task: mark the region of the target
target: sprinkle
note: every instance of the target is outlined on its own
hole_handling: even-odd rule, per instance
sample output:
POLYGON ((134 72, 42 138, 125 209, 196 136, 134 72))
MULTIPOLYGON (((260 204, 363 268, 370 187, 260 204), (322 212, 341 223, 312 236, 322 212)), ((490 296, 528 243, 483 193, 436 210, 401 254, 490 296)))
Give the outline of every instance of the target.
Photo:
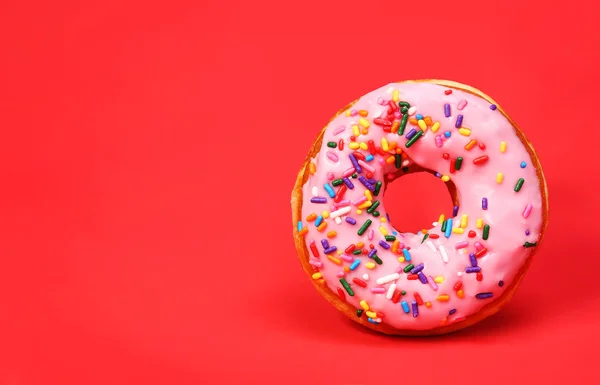
POLYGON ((451 218, 450 218, 445 222, 447 223, 445 231, 445 234, 444 234, 446 238, 450 238, 451 233, 452 229, 452 223, 453 219, 451 218))
POLYGON ((346 169, 342 174, 343 177, 348 177, 354 174, 356 170, 354 167, 353 167, 346 169))
POLYGON ((330 246, 332 247, 325 248, 324 251, 325 254, 330 254, 335 252, 336 250, 337 252, 337 247, 335 246, 330 246))
POLYGON ((529 236, 530 235, 530 231, 528 228, 525 232, 525 235, 529 236))
POLYGON ((500 287, 503 287, 504 285, 504 281, 500 280, 498 283, 499 288, 500 287))
POLYGON ((425 242, 425 240, 429 237, 429 233, 426 233, 424 237, 421 242, 421 244, 425 242))
POLYGON ((362 171, 362 169, 360 165, 359 165, 355 156, 353 153, 350 153, 349 156, 350 159, 352 164, 354 167, 357 173, 361 173, 362 171))
POLYGON ((456 243, 455 248, 456 250, 468 247, 469 243, 468 241, 463 241, 456 243))
POLYGON ((328 215, 332 218, 336 218, 340 216, 344 215, 350 212, 351 211, 351 207, 349 206, 347 206, 332 212, 328 215))
POLYGON ((526 248, 533 247, 537 246, 537 242, 532 243, 528 242, 524 242, 526 243, 522 246, 526 248))
POLYGON ((412 106, 411 108, 410 106, 407 112, 409 116, 411 116, 415 114, 417 109, 416 106, 412 106))
POLYGON ((297 230, 298 232, 302 230, 302 222, 300 221, 298 221, 297 226, 297 230))
POLYGON ((463 110, 466 106, 469 103, 465 100, 460 100, 457 106, 458 111, 459 110, 463 110))
POLYGON ((503 180, 503 173, 498 173, 496 177, 496 180, 497 184, 501 184, 503 180))
POLYGON ((530 204, 528 204, 525 208, 522 215, 523 215, 524 218, 528 218, 532 210, 532 205, 530 204))
POLYGON ((303 236, 307 234, 308 232, 308 228, 306 227, 304 228, 298 232, 299 237, 300 236, 303 236))
MULTIPOLYGON (((420 263, 420 264, 416 266, 409 270, 411 274, 416 274, 420 272, 424 269, 424 263, 420 263)), ((408 265, 411 266, 413 265, 408 265)))
POLYGON ((485 224, 483 229, 483 233, 482 238, 483 240, 487 240, 489 236, 489 232, 490 228, 489 224, 485 224))
POLYGON ((410 309, 406 301, 401 301, 401 305, 404 312, 404 313, 408 314, 410 311, 410 309))
POLYGON ((311 200, 312 203, 317 203, 322 204, 327 202, 327 199, 324 197, 315 197, 311 198, 311 200))
POLYGON ((408 265, 403 268, 403 272, 408 273, 414 268, 414 265, 412 264, 410 264, 408 265))
POLYGON ((451 179, 450 178, 448 175, 443 175, 441 178, 442 181, 447 182, 451 179))
POLYGON ((353 277, 353 282, 359 286, 363 288, 366 288, 367 286, 366 282, 360 279, 355 277, 354 279, 353 277))
POLYGON ((461 216, 460 227, 462 228, 466 228, 468 224, 468 215, 464 214, 461 216))
POLYGON ((480 293, 476 294, 476 298, 481 299, 485 299, 493 297, 493 293, 489 292, 482 292, 484 293, 480 293))
POLYGON ((463 115, 461 114, 459 114, 456 121, 455 126, 456 128, 460 128, 462 125, 463 119, 463 115))
POLYGON ((383 247, 383 248, 387 250, 390 249, 391 246, 389 244, 382 240, 380 240, 379 243, 379 245, 383 247))
POLYGON ((374 173, 375 171, 375 170, 372 166, 368 164, 364 161, 362 160, 358 160, 359 165, 360 165, 369 172, 374 173))
POLYGON ((506 151, 507 147, 507 143, 503 141, 500 144, 500 150, 503 154, 506 151))
POLYGON ((365 159, 366 159, 366 162, 369 162, 373 160, 374 158, 374 156, 370 154, 368 155, 367 155, 365 159))
POLYGON ((408 249, 404 248, 402 251, 405 259, 407 261, 411 261, 411 257, 410 253, 408 249))
POLYGON ((400 276, 398 273, 394 273, 380 278, 376 280, 376 283, 379 285, 383 285, 396 280, 400 278, 400 276))
POLYGON ((423 119, 423 115, 421 114, 417 114, 416 116, 417 120, 423 119))
POLYGON ((427 278, 422 272, 418 272, 420 273, 417 273, 417 275, 422 284, 427 284, 428 282, 427 278))
POLYGON ((369 219, 368 218, 358 231, 358 235, 363 235, 363 234, 371 224, 373 222, 369 219))
POLYGON ((480 258, 486 255, 488 250, 486 250, 488 249, 484 247, 475 253, 475 256, 478 258, 480 258))
POLYGON ((353 189, 354 187, 353 183, 351 182, 349 178, 345 177, 343 179, 344 184, 350 189, 353 189))
POLYGON ((445 104, 444 105, 444 111, 445 117, 450 117, 451 115, 450 105, 447 103, 445 104))
MULTIPOLYGON (((371 228, 368 232, 368 240, 372 240, 374 236, 374 230, 372 229, 371 228)), ((375 216, 375 213, 372 214, 375 216)))
POLYGON ((524 183, 524 179, 522 178, 520 178, 517 182, 514 188, 515 193, 516 192, 519 192, 521 189, 524 183))
MULTIPOLYGON (((339 259, 330 254, 326 256, 330 261, 337 265, 341 265, 342 263, 343 262, 339 259)), ((327 250, 325 250, 326 255, 327 254, 327 250)))
POLYGON ((412 139, 417 132, 414 128, 410 130, 405 136, 406 139, 412 139))
POLYGON ((466 144, 464 148, 468 151, 472 149, 477 143, 477 141, 473 139, 466 144))
POLYGON ((450 297, 450 296, 446 294, 441 294, 443 295, 439 295, 436 299, 441 302, 445 302, 449 301, 450 297))
MULTIPOLYGON (((340 254, 339 257, 343 260, 347 262, 353 262, 353 258, 350 256, 344 254, 340 254)), ((340 251, 338 251, 338 254, 342 252, 340 251)))
POLYGON ((422 120, 418 120, 418 124, 419 128, 420 128, 424 131, 427 130, 427 126, 424 120, 420 119, 422 120))
POLYGON ((337 143, 335 142, 327 142, 327 146, 331 148, 335 148, 337 147, 337 143))
POLYGON ((443 245, 440 245, 439 248, 440 252, 442 256, 442 259, 444 263, 448 263, 449 261, 448 255, 443 245))
POLYGON ((433 277, 429 276, 428 277, 428 282, 431 287, 434 291, 436 291, 438 290, 438 286, 433 277))
POLYGON ((435 143, 438 148, 441 148, 443 144, 442 142, 441 135, 440 137, 439 135, 435 137, 435 143))
POLYGON ((454 206, 453 211, 453 212, 452 216, 455 217, 457 216, 459 208, 459 206, 454 206))
POLYGON ((405 144, 406 148, 410 148, 423 134, 423 131, 419 131, 416 135, 411 138, 413 139, 411 139, 405 144))
POLYGON ((489 159, 490 158, 486 155, 479 157, 474 159, 473 162, 476 165, 481 165, 486 163, 489 159))
POLYGON ((341 126, 337 128, 333 131, 333 135, 336 136, 343 132, 346 129, 345 126, 341 126))
POLYGON ((374 257, 373 255, 373 259, 377 264, 381 265, 383 263, 381 259, 376 255, 374 257))
POLYGON ((322 274, 319 272, 315 272, 317 273, 312 274, 312 278, 313 280, 317 280, 321 278, 322 278, 322 274))
POLYGON ((358 180, 368 189, 373 192, 374 192, 375 188, 364 176, 360 175, 359 177, 358 175, 358 180))
POLYGON ((496 110, 497 106, 494 104, 492 104, 488 107, 492 110, 496 110))
MULTIPOLYGON (((367 210, 368 213, 371 213, 376 210, 379 205, 380 205, 380 201, 374 201, 371 205, 367 210)), ((368 189, 367 191, 369 191, 368 189)))
POLYGON ((323 218, 320 214, 315 221, 315 226, 319 227, 322 223, 323 222, 323 218))
POLYGON ((456 309, 451 309, 449 312, 449 316, 455 314, 456 313, 456 309))
POLYGON ((374 269, 376 265, 374 264, 376 263, 371 262, 367 262, 365 265, 366 268, 370 269, 374 269))
POLYGON ((415 318, 419 315, 418 308, 416 301, 412 301, 412 307, 413 317, 415 318))
POLYGON ((368 311, 370 308, 367 302, 363 300, 362 299, 359 303, 360 306, 366 311, 368 311))
POLYGON ((359 318, 361 317, 364 311, 365 310, 359 309, 357 309, 357 313, 356 313, 359 318))
POLYGON ((452 90, 450 89, 448 89, 444 91, 445 96, 446 95, 448 95, 452 94, 452 90))
POLYGON ((426 243, 429 248, 434 252, 437 252, 437 250, 435 246, 431 241, 427 241, 426 243))
POLYGON ((331 184, 335 187, 336 187, 342 184, 343 182, 343 180, 341 179, 335 179, 331 181, 331 184))
POLYGON ((464 229, 459 227, 452 229, 452 233, 458 234, 462 234, 464 233, 464 229))
POLYGON ((408 115, 406 114, 404 114, 401 119, 400 128, 399 126, 398 132, 397 130, 398 135, 403 135, 408 121, 408 115))
POLYGON ((377 294, 381 294, 385 293, 385 288, 381 287, 373 287, 372 289, 371 287, 371 292, 377 294))
POLYGON ((483 247, 480 242, 475 242, 474 245, 477 251, 479 251, 483 249, 483 247))
POLYGON ((524 162, 521 162, 520 166, 521 168, 525 168, 527 164, 525 163, 527 162, 522 161, 524 162))
POLYGON ((321 242, 322 245, 324 249, 325 249, 329 248, 329 244, 327 240, 326 239, 322 239, 321 242))
POLYGON ((392 101, 394 102, 398 102, 399 100, 399 90, 395 89, 394 90, 392 94, 392 101))
POLYGON ((467 267, 466 269, 466 273, 477 273, 481 271, 481 268, 477 266, 475 267, 467 267))
POLYGON ((335 192, 331 186, 327 183, 325 183, 324 186, 324 188, 330 197, 333 198, 336 196, 335 192))
POLYGON ((350 296, 354 296, 354 292, 353 291, 347 282, 343 277, 342 279, 341 277, 340 282, 344 288, 350 296))
POLYGON ((356 220, 350 217, 346 217, 346 219, 345 219, 347 223, 351 223, 349 224, 354 225, 357 223, 356 220))
POLYGON ((459 128, 459 133, 464 136, 470 136, 471 134, 471 130, 467 128, 461 128, 463 127, 459 128))
POLYGON ((337 162, 339 159, 339 157, 334 153, 330 151, 327 151, 326 154, 327 158, 334 162, 337 162))
POLYGON ((386 293, 386 299, 390 300, 391 299, 392 299, 394 293, 396 288, 396 284, 394 283, 392 283, 388 289, 386 293))
POLYGON ((451 133, 450 131, 446 131, 445 130, 444 135, 446 138, 450 138, 451 137, 451 133))
POLYGON ((474 253, 471 253, 470 252, 469 257, 471 264, 472 267, 478 267, 477 260, 474 253))

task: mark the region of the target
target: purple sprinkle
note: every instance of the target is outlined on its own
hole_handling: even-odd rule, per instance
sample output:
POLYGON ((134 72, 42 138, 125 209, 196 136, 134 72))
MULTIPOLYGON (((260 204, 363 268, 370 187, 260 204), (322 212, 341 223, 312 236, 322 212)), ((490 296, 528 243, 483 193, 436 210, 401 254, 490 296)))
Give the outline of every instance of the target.
POLYGON ((420 272, 424 269, 424 264, 422 263, 415 267, 409 272, 412 274, 416 274, 420 272))
POLYGON ((456 309, 452 309, 449 311, 449 315, 453 315, 456 311, 456 309))
POLYGON ((364 176, 360 175, 358 178, 361 183, 369 190, 372 192, 374 192, 375 188, 364 176))
POLYGON ((441 176, 441 174, 437 172, 433 175, 436 175, 434 176, 440 178, 441 176))
POLYGON ((462 126, 463 119, 463 115, 461 114, 459 114, 457 118, 457 120, 455 126, 457 128, 461 128, 462 126))
POLYGON ((406 139, 410 139, 409 140, 416 135, 417 132, 416 129, 412 128, 414 129, 412 129, 405 135, 406 139))
POLYGON ((379 245, 383 247, 383 248, 387 250, 388 248, 389 250, 391 246, 386 242, 382 240, 380 240, 379 243, 379 245))
POLYGON ((504 281, 502 280, 501 280, 498 282, 498 286, 501 287, 505 286, 504 285, 504 281))
POLYGON ((497 106, 495 104, 491 104, 489 108, 492 110, 496 110, 497 106))
POLYGON ((458 206, 454 206, 453 213, 453 217, 456 217, 458 213, 459 208, 458 206))
POLYGON ((368 254, 368 257, 371 258, 377 253, 377 251, 375 248, 371 250, 370 251, 368 254))
POLYGON ((470 253, 469 256, 472 267, 477 267, 477 260, 474 253, 470 253))
POLYGON ((450 105, 447 102, 444 106, 444 111, 445 117, 450 117, 451 115, 450 105))
POLYGON ((428 282, 427 277, 421 272, 419 272, 418 275, 418 277, 422 284, 427 284, 428 282))
POLYGON ((530 235, 530 231, 528 230, 526 230, 525 233, 527 236, 530 235))
POLYGON ((343 180, 344 184, 350 189, 353 189, 354 187, 353 183, 352 183, 348 177, 344 177, 343 180))
POLYGON ((466 268, 466 273, 477 273, 481 271, 481 268, 477 266, 478 267, 470 267, 466 268))
POLYGON ((488 201, 486 197, 485 196, 482 200, 482 208, 483 210, 487 210, 488 208, 488 201))
POLYGON ((311 197, 311 202, 314 203, 326 203, 327 201, 328 200, 324 197, 313 197, 312 199, 311 197))
POLYGON ((325 249, 329 248, 329 244, 327 240, 326 239, 322 239, 321 242, 322 245, 324 249, 325 249))
POLYGON ((324 253, 326 254, 330 254, 335 252, 337 251, 337 247, 335 246, 334 246, 324 249, 324 253))
POLYGON ((388 213, 386 213, 386 217, 388 222, 390 221, 390 218, 388 213))
POLYGON ((357 173, 361 173, 362 171, 362 169, 354 155, 351 153, 350 152, 349 157, 357 173))
POLYGON ((484 293, 480 293, 476 294, 476 298, 481 299, 485 299, 493 297, 493 293, 489 292, 482 292, 484 293))
POLYGON ((376 185, 377 181, 376 179, 368 179, 368 182, 373 185, 376 185))
POLYGON ((413 317, 417 317, 419 313, 418 310, 418 306, 416 301, 412 301, 412 309, 413 317))
POLYGON ((350 217, 346 217, 346 222, 352 224, 350 225, 354 225, 358 222, 356 220, 350 217))

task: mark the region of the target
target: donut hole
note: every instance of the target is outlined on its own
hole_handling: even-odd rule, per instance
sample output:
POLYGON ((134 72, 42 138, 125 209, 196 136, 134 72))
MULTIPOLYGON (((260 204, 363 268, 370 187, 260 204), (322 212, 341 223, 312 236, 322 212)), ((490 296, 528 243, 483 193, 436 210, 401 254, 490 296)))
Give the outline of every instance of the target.
POLYGON ((448 218, 452 215, 454 205, 452 197, 449 192, 447 184, 427 171, 405 174, 389 183, 384 194, 385 207, 394 228, 400 232, 409 233, 416 233, 421 230, 433 228, 432 223, 437 221, 442 213, 448 218))

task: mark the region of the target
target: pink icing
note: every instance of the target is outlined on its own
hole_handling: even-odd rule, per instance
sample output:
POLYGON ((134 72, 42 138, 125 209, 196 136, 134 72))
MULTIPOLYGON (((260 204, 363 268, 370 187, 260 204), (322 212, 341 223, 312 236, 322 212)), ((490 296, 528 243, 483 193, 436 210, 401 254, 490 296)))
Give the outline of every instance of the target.
MULTIPOLYGON (((444 92, 447 87, 426 83, 399 83, 385 86, 363 96, 352 107, 352 113, 342 113, 331 122, 325 132, 321 151, 313 158, 317 170, 303 186, 302 223, 309 230, 304 239, 308 248, 312 241, 321 255, 311 263, 329 288, 335 292, 342 287, 339 277, 344 277, 354 293, 354 297, 345 291, 345 301, 360 310, 364 300, 372 312, 382 312, 384 317, 371 319, 375 323, 382 322, 399 329, 427 330, 462 320, 500 296, 511 284, 534 248, 524 246, 525 242, 537 243, 542 225, 542 200, 539 181, 529 155, 508 121, 498 110, 491 109, 489 102, 474 95, 455 89, 448 96, 444 92), (428 232, 439 235, 438 239, 429 238, 423 242, 424 234, 396 233, 401 247, 409 248, 410 262, 398 260, 404 255, 400 247, 396 253, 381 246, 380 240, 392 247, 393 241, 386 241, 379 227, 384 227, 391 236, 397 231, 387 220, 383 199, 385 187, 384 175, 397 171, 395 163, 386 163, 384 159, 394 155, 394 149, 384 156, 377 154, 369 161, 360 161, 363 176, 372 169, 372 178, 384 184, 379 194, 372 201, 380 200, 377 218, 363 209, 361 214, 357 214, 358 205, 365 202, 365 186, 357 179, 350 178, 354 188, 346 191, 341 202, 336 205, 323 186, 327 183, 336 191, 327 175, 332 172, 337 180, 354 168, 348 155, 355 151, 369 156, 368 149, 350 150, 353 125, 358 125, 361 118, 370 123, 367 134, 356 137, 356 143, 372 141, 381 148, 383 137, 389 143, 396 142, 411 162, 450 178, 459 191, 460 207, 453 221, 453 227, 459 227, 463 214, 469 217, 463 234, 455 233, 446 238, 439 223, 428 232), (420 139, 409 148, 404 145, 408 141, 404 136, 412 129, 421 129, 408 123, 403 136, 385 131, 372 120, 388 113, 387 101, 392 100, 394 91, 399 90, 399 99, 417 108, 413 118, 420 114, 440 123, 440 129, 434 134, 430 124, 420 139), (378 265, 365 254, 343 253, 347 246, 364 241, 364 249, 370 251, 369 244, 373 245, 382 264, 378 265), (318 231, 314 223, 305 219, 311 214, 321 215, 323 211, 333 212, 344 209, 322 221, 327 223, 326 230, 318 231), (414 266, 425 264, 422 273, 425 281, 409 279, 403 268, 411 262, 414 266), (472 266, 469 254, 484 251, 488 251, 476 260, 483 279, 478 280, 475 272, 467 273, 472 266), (342 262, 341 266, 328 259, 321 243, 322 238, 338 250, 330 254, 342 262), (458 113, 464 116, 462 127, 472 130, 469 137, 461 135, 455 125, 458 113), (450 160, 463 157, 461 170, 449 173, 450 160), (488 240, 482 238, 482 229, 476 226, 479 218, 490 227, 488 240), (315 185, 319 196, 328 199, 325 204, 311 203, 315 185), (485 150, 477 146, 468 151, 464 147, 472 138, 485 145, 485 150), (365 273, 370 277, 364 289, 352 281, 356 278, 363 279, 365 273), (341 138, 345 144, 343 150, 327 147, 328 142, 338 142, 341 138), (361 236, 356 233, 368 218, 373 222, 361 236), (396 304, 392 300, 393 292, 402 290, 406 292, 396 304), (454 286, 461 281, 464 296, 460 299, 454 286), (488 161, 476 166, 472 160, 488 155, 488 161), (415 295, 424 304, 416 304, 419 316, 413 317, 415 295), (351 266, 356 259, 361 261, 355 269, 344 273, 343 268, 351 266), (525 180, 519 192, 514 191, 519 177, 525 180), (445 117, 444 106, 450 104, 451 117, 445 117), (502 183, 498 185, 496 178, 499 172, 504 174, 502 183), (484 196, 489 203, 486 211, 481 207, 484 196), (338 234, 330 239, 325 235, 332 230, 338 234), (356 219, 356 225, 348 224, 346 217, 356 219), (506 152, 500 152, 501 142, 506 142, 506 152), (359 116, 358 111, 368 111, 366 118, 359 116), (449 159, 444 159, 441 153, 449 153, 449 159), (475 231, 476 237, 468 237, 470 231, 475 231), (376 265, 372 270, 366 266, 370 263, 376 265), (443 135, 450 130, 450 139, 443 135)), ((393 199, 410 199, 410 193, 393 199)), ((445 213, 447 219, 453 213, 445 213)))

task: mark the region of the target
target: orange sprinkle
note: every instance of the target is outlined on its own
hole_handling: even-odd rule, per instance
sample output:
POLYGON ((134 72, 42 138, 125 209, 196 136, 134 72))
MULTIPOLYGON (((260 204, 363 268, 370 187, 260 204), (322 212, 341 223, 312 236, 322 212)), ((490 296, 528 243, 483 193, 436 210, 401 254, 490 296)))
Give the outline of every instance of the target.
POLYGON ((391 157, 386 158, 386 164, 393 164, 395 161, 395 157, 393 156, 389 156, 391 157))
POLYGON ((346 273, 350 271, 350 270, 349 266, 344 266, 344 272, 346 272, 346 273))
POLYGON ((417 125, 418 124, 418 120, 415 118, 409 118, 409 123, 413 125, 417 125))
POLYGON ((360 249, 364 246, 364 242, 358 242, 356 245, 358 249, 360 249))
POLYGON ((309 173, 311 174, 315 174, 316 172, 316 165, 312 162, 310 162, 309 165, 309 173))
POLYGON ((367 135, 368 133, 368 129, 364 128, 361 130, 361 134, 363 135, 367 135))
POLYGON ((331 255, 327 255, 328 259, 332 262, 338 265, 341 265, 342 263, 343 262, 339 259, 331 255))
POLYGON ((432 305, 431 302, 427 301, 426 303, 425 301, 425 305, 427 308, 431 308, 432 305))
POLYGON ((392 124, 391 128, 391 132, 394 133, 396 133, 398 131, 400 123, 398 121, 394 121, 392 124))
POLYGON ((396 239, 393 243, 391 249, 393 253, 394 253, 398 252, 399 244, 399 240, 396 239))
POLYGON ((423 229, 421 230, 423 234, 427 234, 428 233, 428 229, 423 229))
POLYGON ((360 116, 364 117, 368 116, 368 111, 364 110, 359 110, 358 113, 360 116))
POLYGON ((395 149, 396 153, 397 154, 401 154, 402 153, 402 149, 401 148, 397 148, 395 149))
POLYGON ((312 214, 309 214, 306 218, 307 221, 311 222, 315 220, 316 220, 317 216, 315 213, 310 213, 312 214))
POLYGON ((317 228, 318 231, 321 232, 327 227, 327 222, 324 222, 320 224, 317 228))
POLYGON ((327 233, 327 237, 330 238, 334 238, 337 234, 337 232, 335 231, 330 231, 327 233))
POLYGON ((396 142, 393 142, 389 143, 389 149, 390 151, 396 148, 397 147, 397 143, 396 142))
POLYGON ((464 148, 467 150, 471 150, 477 143, 477 141, 473 139, 474 140, 469 141, 465 146, 464 148))
POLYGON ((298 234, 299 236, 303 236, 307 234, 308 232, 308 227, 305 227, 299 231, 298 234))
POLYGON ((464 297, 464 293, 462 289, 457 291, 457 295, 459 298, 463 298, 464 297))
POLYGON ((445 294, 441 295, 440 294, 437 298, 437 300, 441 302, 445 302, 449 300, 450 298, 450 296, 445 294))
POLYGON ((425 123, 429 126, 433 125, 432 124, 432 120, 430 116, 427 116, 423 119, 425 123))

